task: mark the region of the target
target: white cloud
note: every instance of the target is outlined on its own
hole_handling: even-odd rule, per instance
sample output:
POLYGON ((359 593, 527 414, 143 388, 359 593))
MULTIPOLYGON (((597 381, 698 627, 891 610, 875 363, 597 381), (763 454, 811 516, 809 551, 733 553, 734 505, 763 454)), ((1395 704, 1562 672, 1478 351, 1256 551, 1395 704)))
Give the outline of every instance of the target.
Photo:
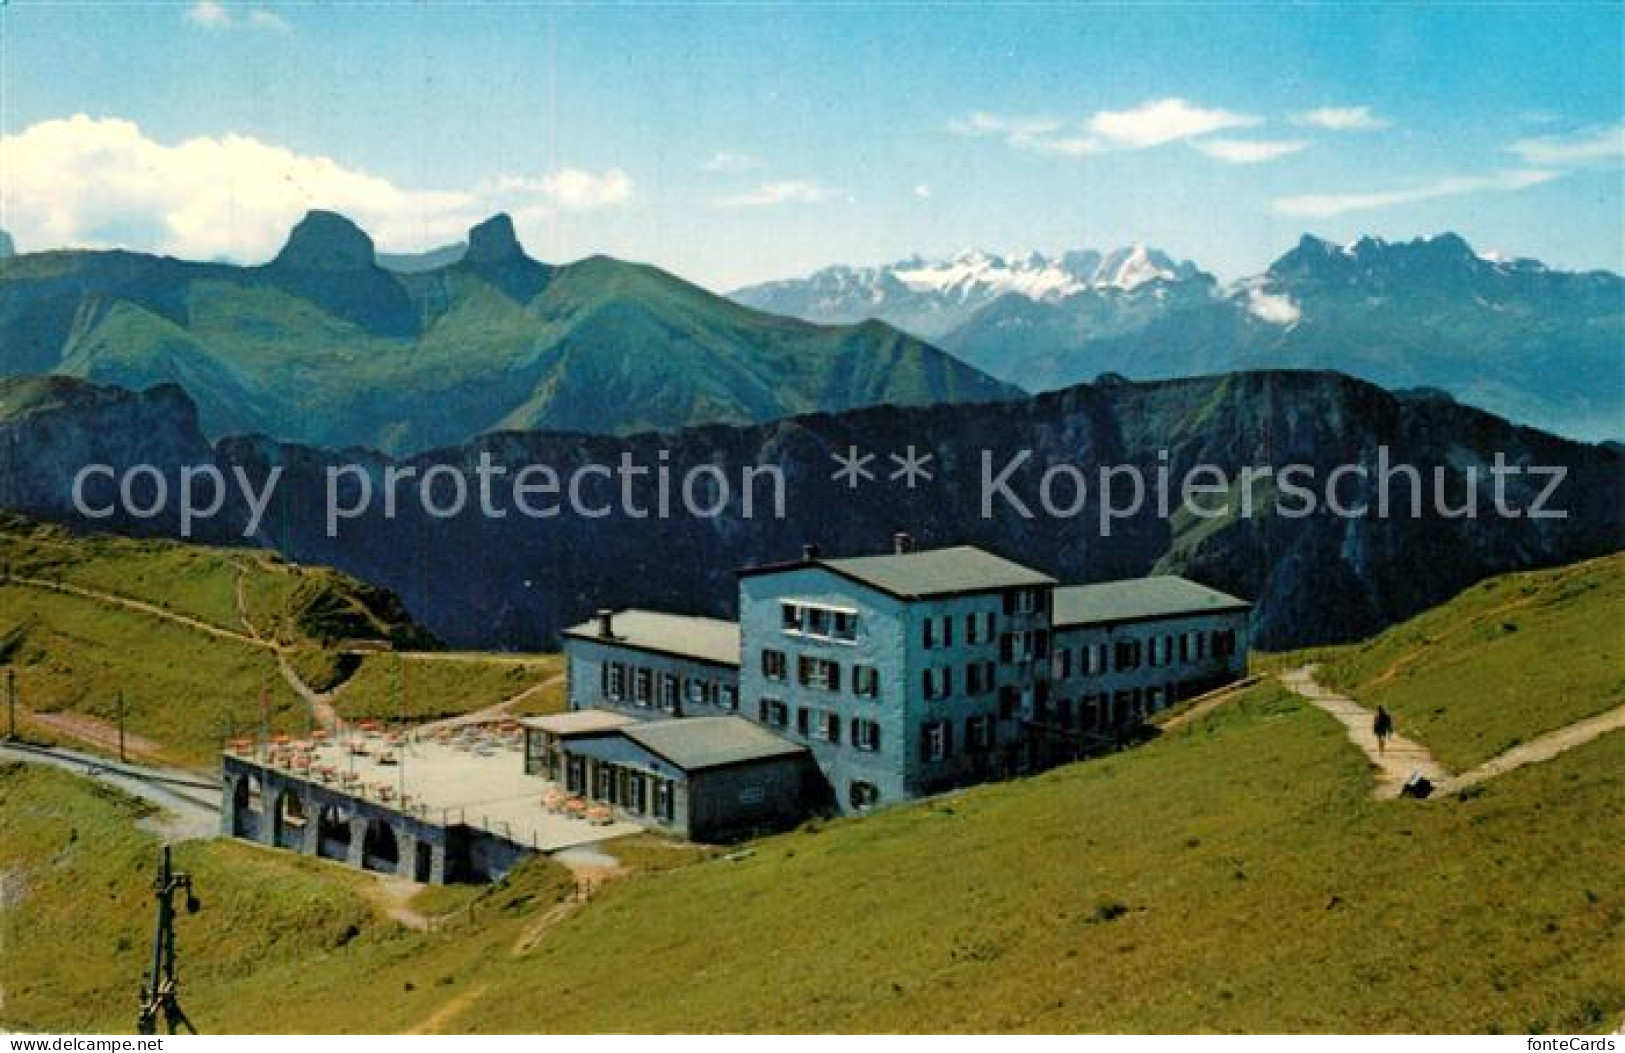
POLYGON ((1206 109, 1193 106, 1181 98, 1171 97, 1146 103, 1131 110, 1098 113, 1087 123, 1091 131, 1127 148, 1145 148, 1234 128, 1254 126, 1263 123, 1262 118, 1219 109, 1206 109))
POLYGON ((1543 136, 1518 140, 1507 148, 1527 163, 1535 165, 1564 165, 1625 160, 1625 123, 1613 127, 1597 129, 1563 136, 1543 136))
POLYGON ((1301 310, 1289 295, 1268 293, 1256 287, 1249 290, 1246 308, 1249 313, 1267 323, 1282 326, 1290 326, 1301 320, 1301 310))
POLYGON ((796 179, 765 183, 747 192, 722 199, 717 202, 721 207, 734 208, 768 206, 793 203, 812 204, 825 202, 837 192, 813 181, 796 179))
POLYGON ((931 196, 931 188, 925 184, 919 184, 913 187, 912 192, 916 197, 923 199, 929 199, 931 196))
POLYGON ((1009 116, 978 112, 949 123, 950 132, 968 137, 997 137, 1013 148, 1050 155, 1079 156, 1116 150, 1144 149, 1228 129, 1260 125, 1263 118, 1224 110, 1197 107, 1178 97, 1151 101, 1124 111, 1101 111, 1082 122, 1070 122, 1047 116, 1009 116))
POLYGON ((1516 190, 1544 183, 1561 176, 1563 172, 1540 169, 1514 169, 1476 176, 1449 177, 1418 185, 1389 191, 1299 195, 1275 199, 1274 210, 1281 214, 1304 217, 1324 218, 1348 212, 1378 209, 1438 198, 1484 192, 1516 190))
POLYGON ((469 226, 499 209, 511 211, 520 223, 558 213, 616 206, 632 196, 631 179, 615 167, 598 174, 567 168, 535 178, 500 177, 466 190, 409 189, 327 157, 297 153, 247 136, 199 137, 172 144, 155 141, 130 120, 78 116, 38 123, 0 140, 7 167, 4 207, 10 225, 23 243, 40 246, 133 247, 195 258, 267 259, 279 248, 292 224, 311 208, 338 210, 365 228, 382 247, 402 249, 432 246, 461 237, 469 226))
POLYGON ((283 33, 291 32, 292 26, 279 15, 270 10, 260 7, 248 9, 240 17, 218 0, 199 0, 187 9, 185 17, 194 24, 211 30, 222 30, 239 27, 283 33))
POLYGON ((214 0, 201 0, 190 7, 186 13, 186 18, 195 24, 212 28, 223 28, 230 25, 231 17, 222 4, 214 0))
POLYGON ((1296 115, 1295 123, 1336 131, 1356 131, 1379 130, 1390 127, 1392 122, 1373 113, 1369 106, 1349 106, 1345 107, 1323 107, 1306 111, 1296 115))
POLYGON ((1228 163, 1245 164, 1266 162, 1296 153, 1306 148, 1310 144, 1303 140, 1250 140, 1219 138, 1196 140, 1192 145, 1205 154, 1228 163))
POLYGON ((700 166, 704 171, 719 173, 732 173, 761 168, 765 165, 761 158, 747 153, 724 150, 718 150, 700 166))
POLYGON ((292 26, 285 19, 273 12, 265 9, 254 9, 247 15, 247 24, 253 28, 285 33, 292 31, 292 26))

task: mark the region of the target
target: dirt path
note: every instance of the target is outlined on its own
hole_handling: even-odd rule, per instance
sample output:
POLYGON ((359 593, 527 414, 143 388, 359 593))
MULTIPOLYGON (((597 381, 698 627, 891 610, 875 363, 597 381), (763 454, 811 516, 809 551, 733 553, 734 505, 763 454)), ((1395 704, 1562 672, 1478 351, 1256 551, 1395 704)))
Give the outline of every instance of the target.
MULTIPOLYGON (((19 714, 32 723, 55 735, 102 749, 112 756, 119 752, 119 734, 116 724, 88 715, 71 711, 53 712, 42 712, 19 705, 19 714)), ((159 743, 127 731, 124 736, 125 756, 157 763, 163 759, 163 748, 159 743)))
POLYGON ((1192 700, 1187 707, 1157 725, 1165 733, 1193 723, 1243 692, 1259 683, 1263 677, 1259 675, 1251 675, 1233 683, 1224 686, 1192 700))
POLYGON ((465 1011, 485 993, 486 987, 482 985, 465 991, 453 997, 417 1024, 403 1032, 410 1035, 441 1034, 446 1033, 444 1029, 457 1017, 465 1011))
POLYGON ((563 681, 565 676, 561 671, 511 696, 491 705, 475 711, 422 724, 416 729, 422 734, 468 725, 497 722, 509 716, 513 708, 532 696, 563 681))
POLYGON ((1414 774, 1419 774, 1440 786, 1452 777, 1425 746, 1397 734, 1390 738, 1385 748, 1380 749, 1373 728, 1374 713, 1357 702, 1322 685, 1315 679, 1316 665, 1308 665, 1281 672, 1280 681, 1289 689, 1344 724, 1351 742, 1363 752, 1375 770, 1374 798, 1397 799, 1405 782, 1414 774))
POLYGON ((1544 734, 1510 749, 1463 774, 1446 780, 1439 789, 1447 793, 1467 788, 1509 771, 1551 759, 1569 750, 1586 744, 1607 733, 1625 730, 1625 704, 1613 709, 1544 734))
POLYGON ((5 579, 6 583, 24 585, 74 596, 152 616, 194 630, 256 648, 273 649, 274 645, 260 638, 169 610, 154 604, 109 592, 43 579, 13 576, 5 579))
POLYGON ((406 927, 418 931, 427 931, 430 927, 430 921, 426 916, 410 907, 410 901, 423 886, 396 875, 377 874, 375 882, 368 886, 369 895, 388 917, 406 927))

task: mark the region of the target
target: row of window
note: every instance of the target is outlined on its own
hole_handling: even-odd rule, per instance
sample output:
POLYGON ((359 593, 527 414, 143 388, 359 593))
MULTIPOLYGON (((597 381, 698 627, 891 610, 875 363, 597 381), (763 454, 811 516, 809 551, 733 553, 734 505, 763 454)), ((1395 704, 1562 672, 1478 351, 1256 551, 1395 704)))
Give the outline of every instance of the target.
MULTIPOLYGON (((802 737, 837 745, 843 741, 843 722, 839 713, 803 706, 795 710, 795 731, 802 737)), ((847 726, 850 744, 859 751, 876 752, 881 749, 881 728, 877 722, 853 716, 847 726)), ((762 699, 759 705, 759 719, 762 724, 787 731, 790 724, 790 708, 781 699, 762 699)))
MULTIPOLYGON (((962 626, 964 644, 971 645, 994 642, 998 638, 997 615, 992 611, 966 613, 959 616, 952 615, 926 616, 921 623, 921 644, 926 650, 954 647, 956 623, 962 626)), ((1035 589, 1010 590, 1005 594, 1004 613, 1008 615, 1023 615, 1035 613, 1040 607, 1041 592, 1035 589)))
POLYGON ((613 702, 629 702, 640 707, 658 708, 669 713, 678 713, 684 704, 716 706, 729 711, 738 710, 737 686, 710 677, 681 677, 676 674, 621 662, 606 662, 601 665, 601 689, 604 697, 613 702))
POLYGON ((1152 668, 1231 657, 1236 653, 1237 639, 1235 629, 1222 629, 1209 632, 1199 630, 1154 636, 1148 639, 1123 639, 1086 645, 1078 648, 1058 648, 1054 656, 1052 674, 1058 680, 1099 675, 1107 671, 1126 671, 1148 666, 1152 668))
POLYGON ((784 602, 780 605, 783 631, 816 638, 846 642, 856 641, 858 614, 851 610, 801 602, 784 602))
MULTIPOLYGON (((951 757, 954 751, 954 722, 944 719, 923 723, 920 728, 920 760, 930 763, 939 762, 951 757)), ((968 754, 979 754, 991 751, 997 745, 997 721, 990 715, 977 715, 964 719, 963 751, 968 754)))
MULTIPOLYGON (((796 681, 802 686, 832 692, 840 692, 842 683, 842 665, 835 660, 799 654, 796 658, 796 681)), ((854 697, 874 699, 879 697, 879 673, 873 666, 856 662, 851 668, 851 689, 854 697)), ((761 672, 767 680, 782 682, 788 678, 788 657, 784 652, 773 649, 764 649, 761 653, 761 672)))

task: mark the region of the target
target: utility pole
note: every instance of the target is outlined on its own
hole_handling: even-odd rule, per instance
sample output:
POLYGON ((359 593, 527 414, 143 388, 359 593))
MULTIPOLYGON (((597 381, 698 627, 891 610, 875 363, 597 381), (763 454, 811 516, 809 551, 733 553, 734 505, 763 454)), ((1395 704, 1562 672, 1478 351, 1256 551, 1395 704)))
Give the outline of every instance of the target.
POLYGON ((168 1034, 175 1034, 179 1028, 196 1035, 196 1029, 181 1009, 178 1000, 178 984, 175 973, 176 954, 174 924, 174 895, 178 890, 186 893, 184 904, 188 913, 195 913, 200 905, 192 890, 192 880, 189 874, 175 872, 172 867, 171 848, 167 844, 163 847, 158 873, 153 885, 156 907, 156 919, 152 950, 151 970, 143 982, 137 1032, 144 1035, 155 1035, 161 1014, 168 1034))
POLYGON ((126 752, 125 711, 125 704, 122 689, 117 694, 116 700, 118 721, 118 747, 119 759, 121 763, 127 763, 126 752))

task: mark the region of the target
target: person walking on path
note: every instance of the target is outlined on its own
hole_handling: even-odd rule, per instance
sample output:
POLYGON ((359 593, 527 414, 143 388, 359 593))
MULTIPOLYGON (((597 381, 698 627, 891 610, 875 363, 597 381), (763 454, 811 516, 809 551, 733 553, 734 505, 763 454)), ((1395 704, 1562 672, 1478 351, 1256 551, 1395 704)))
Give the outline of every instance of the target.
POLYGON ((1392 717, 1384 707, 1379 704, 1373 723, 1373 732, 1377 741, 1379 752, 1385 752, 1386 740, 1394 734, 1394 726, 1392 717))

